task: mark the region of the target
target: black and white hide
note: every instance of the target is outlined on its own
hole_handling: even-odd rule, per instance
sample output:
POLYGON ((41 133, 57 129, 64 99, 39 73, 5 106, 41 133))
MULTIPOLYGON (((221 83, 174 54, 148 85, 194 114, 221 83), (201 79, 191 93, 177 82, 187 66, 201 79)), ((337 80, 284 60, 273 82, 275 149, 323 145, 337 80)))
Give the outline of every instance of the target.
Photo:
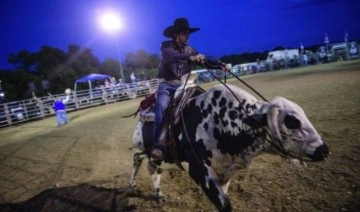
MULTIPOLYGON (((188 162, 188 172, 191 177, 202 189, 219 211, 231 211, 231 204, 226 194, 232 177, 235 171, 247 168, 252 158, 263 153, 273 153, 285 158, 303 159, 307 157, 314 161, 322 161, 328 156, 329 152, 328 148, 314 127, 308 119, 300 106, 282 97, 277 97, 269 102, 261 102, 245 91, 235 86, 229 85, 231 92, 224 85, 217 85, 201 95, 194 98, 184 110, 183 119, 184 126, 179 136, 181 143, 182 160, 188 162)), ((152 146, 151 142, 152 122, 139 122, 134 133, 133 146, 135 150, 133 172, 130 182, 130 187, 134 188, 136 175, 143 158, 149 155, 152 146)), ((149 161, 149 170, 154 182, 155 195, 158 199, 162 196, 160 189, 160 168, 149 161)))

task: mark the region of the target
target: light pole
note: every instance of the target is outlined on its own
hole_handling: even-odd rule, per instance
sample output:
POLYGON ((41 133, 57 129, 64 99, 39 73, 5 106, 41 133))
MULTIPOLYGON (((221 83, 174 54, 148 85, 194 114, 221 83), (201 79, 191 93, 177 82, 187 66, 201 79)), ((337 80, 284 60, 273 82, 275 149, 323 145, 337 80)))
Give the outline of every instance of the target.
POLYGON ((118 57, 119 63, 120 76, 121 76, 123 82, 125 82, 125 76, 124 78, 123 68, 121 63, 120 52, 119 43, 117 39, 116 40, 116 45, 118 57))
MULTIPOLYGON (((107 12, 102 13, 99 17, 98 21, 101 28, 105 31, 109 33, 114 34, 115 32, 115 35, 122 29, 123 25, 121 21, 121 20, 117 14, 111 11, 107 11, 107 12)), ((120 75, 123 81, 125 80, 124 74, 123 72, 123 68, 121 64, 120 53, 119 43, 117 39, 115 37, 116 41, 116 45, 119 63, 119 67, 120 75)))
POLYGON ((328 57, 328 52, 329 52, 328 48, 329 44, 330 43, 329 38, 327 34, 328 33, 325 33, 325 37, 324 42, 326 45, 326 53, 328 57))
POLYGON ((350 59, 349 48, 348 38, 348 34, 347 30, 345 31, 344 40, 346 48, 346 60, 349 60, 350 59))
POLYGON ((4 100, 5 102, 5 94, 2 90, 2 86, 1 85, 2 81, 0 79, 0 102, 1 104, 4 100))

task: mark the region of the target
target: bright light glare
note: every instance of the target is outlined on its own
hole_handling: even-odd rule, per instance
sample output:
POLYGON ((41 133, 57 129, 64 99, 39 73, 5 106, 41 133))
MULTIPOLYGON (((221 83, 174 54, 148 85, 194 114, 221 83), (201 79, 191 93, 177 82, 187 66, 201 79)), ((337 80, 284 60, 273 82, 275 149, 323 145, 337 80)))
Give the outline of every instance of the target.
POLYGON ((112 13, 105 13, 99 17, 99 23, 101 27, 105 30, 109 32, 115 32, 121 29, 122 28, 122 24, 120 18, 116 14, 112 13))

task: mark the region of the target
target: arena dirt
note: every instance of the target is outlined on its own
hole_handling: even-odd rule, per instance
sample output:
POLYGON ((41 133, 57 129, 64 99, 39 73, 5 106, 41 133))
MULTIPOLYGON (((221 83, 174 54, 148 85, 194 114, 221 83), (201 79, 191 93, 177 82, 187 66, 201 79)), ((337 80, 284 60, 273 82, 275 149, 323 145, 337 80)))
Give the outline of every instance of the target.
MULTIPOLYGON (((151 181, 144 163, 139 173, 137 184, 139 189, 138 193, 129 192, 128 185, 132 167, 131 137, 137 118, 120 119, 120 116, 135 111, 140 99, 69 113, 71 123, 58 129, 54 117, 0 130, 0 211, 165 211, 216 211, 199 187, 188 177, 187 173, 175 169, 162 173, 162 190, 166 198, 164 202, 158 203, 154 200, 151 181)), ((292 70, 246 78, 247 82, 255 87, 270 99, 276 95, 283 96, 300 104, 312 122, 329 146, 331 153, 327 161, 319 163, 308 163, 307 168, 295 166, 286 162, 278 156, 263 155, 255 159, 248 170, 237 172, 232 181, 228 193, 235 211, 360 211, 360 171, 359 167, 360 145, 360 63, 344 63, 339 66, 315 66, 307 72, 292 70)))

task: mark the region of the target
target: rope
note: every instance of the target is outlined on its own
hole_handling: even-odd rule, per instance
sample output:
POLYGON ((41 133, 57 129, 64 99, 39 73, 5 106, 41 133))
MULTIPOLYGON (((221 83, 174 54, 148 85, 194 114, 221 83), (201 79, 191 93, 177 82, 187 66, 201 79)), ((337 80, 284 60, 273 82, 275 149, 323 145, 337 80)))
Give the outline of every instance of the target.
MULTIPOLYGON (((228 72, 239 81, 245 85, 249 88, 266 102, 270 102, 252 87, 233 73, 230 71, 226 71, 224 77, 225 77, 224 82, 215 75, 209 68, 213 68, 217 69, 222 68, 224 67, 224 63, 223 63, 219 60, 215 58, 210 57, 206 57, 207 60, 204 60, 203 64, 207 66, 207 71, 218 81, 227 88, 239 103, 239 104, 244 112, 244 113, 248 118, 248 115, 245 109, 241 106, 240 101, 233 91, 226 84, 226 77, 227 79, 226 73, 228 72), (211 61, 218 64, 212 65, 209 60, 213 60, 211 61)), ((298 158, 286 151, 284 146, 281 142, 276 139, 276 142, 267 141, 273 146, 274 146, 277 151, 284 157, 291 156, 289 157, 298 158)))
MULTIPOLYGON (((227 78, 226 74, 227 72, 229 73, 239 81, 241 82, 249 88, 260 97, 265 101, 268 102, 268 100, 264 97, 252 87, 244 81, 238 77, 233 73, 230 71, 225 71, 225 78, 224 80, 226 84, 226 78, 227 78)), ((208 67, 221 68, 225 65, 219 60, 214 58, 207 58, 213 60, 219 64, 215 65, 211 64, 208 60, 204 60, 204 65, 205 63, 208 67)), ((223 84, 219 78, 207 68, 207 71, 212 74, 213 77, 223 84)))

